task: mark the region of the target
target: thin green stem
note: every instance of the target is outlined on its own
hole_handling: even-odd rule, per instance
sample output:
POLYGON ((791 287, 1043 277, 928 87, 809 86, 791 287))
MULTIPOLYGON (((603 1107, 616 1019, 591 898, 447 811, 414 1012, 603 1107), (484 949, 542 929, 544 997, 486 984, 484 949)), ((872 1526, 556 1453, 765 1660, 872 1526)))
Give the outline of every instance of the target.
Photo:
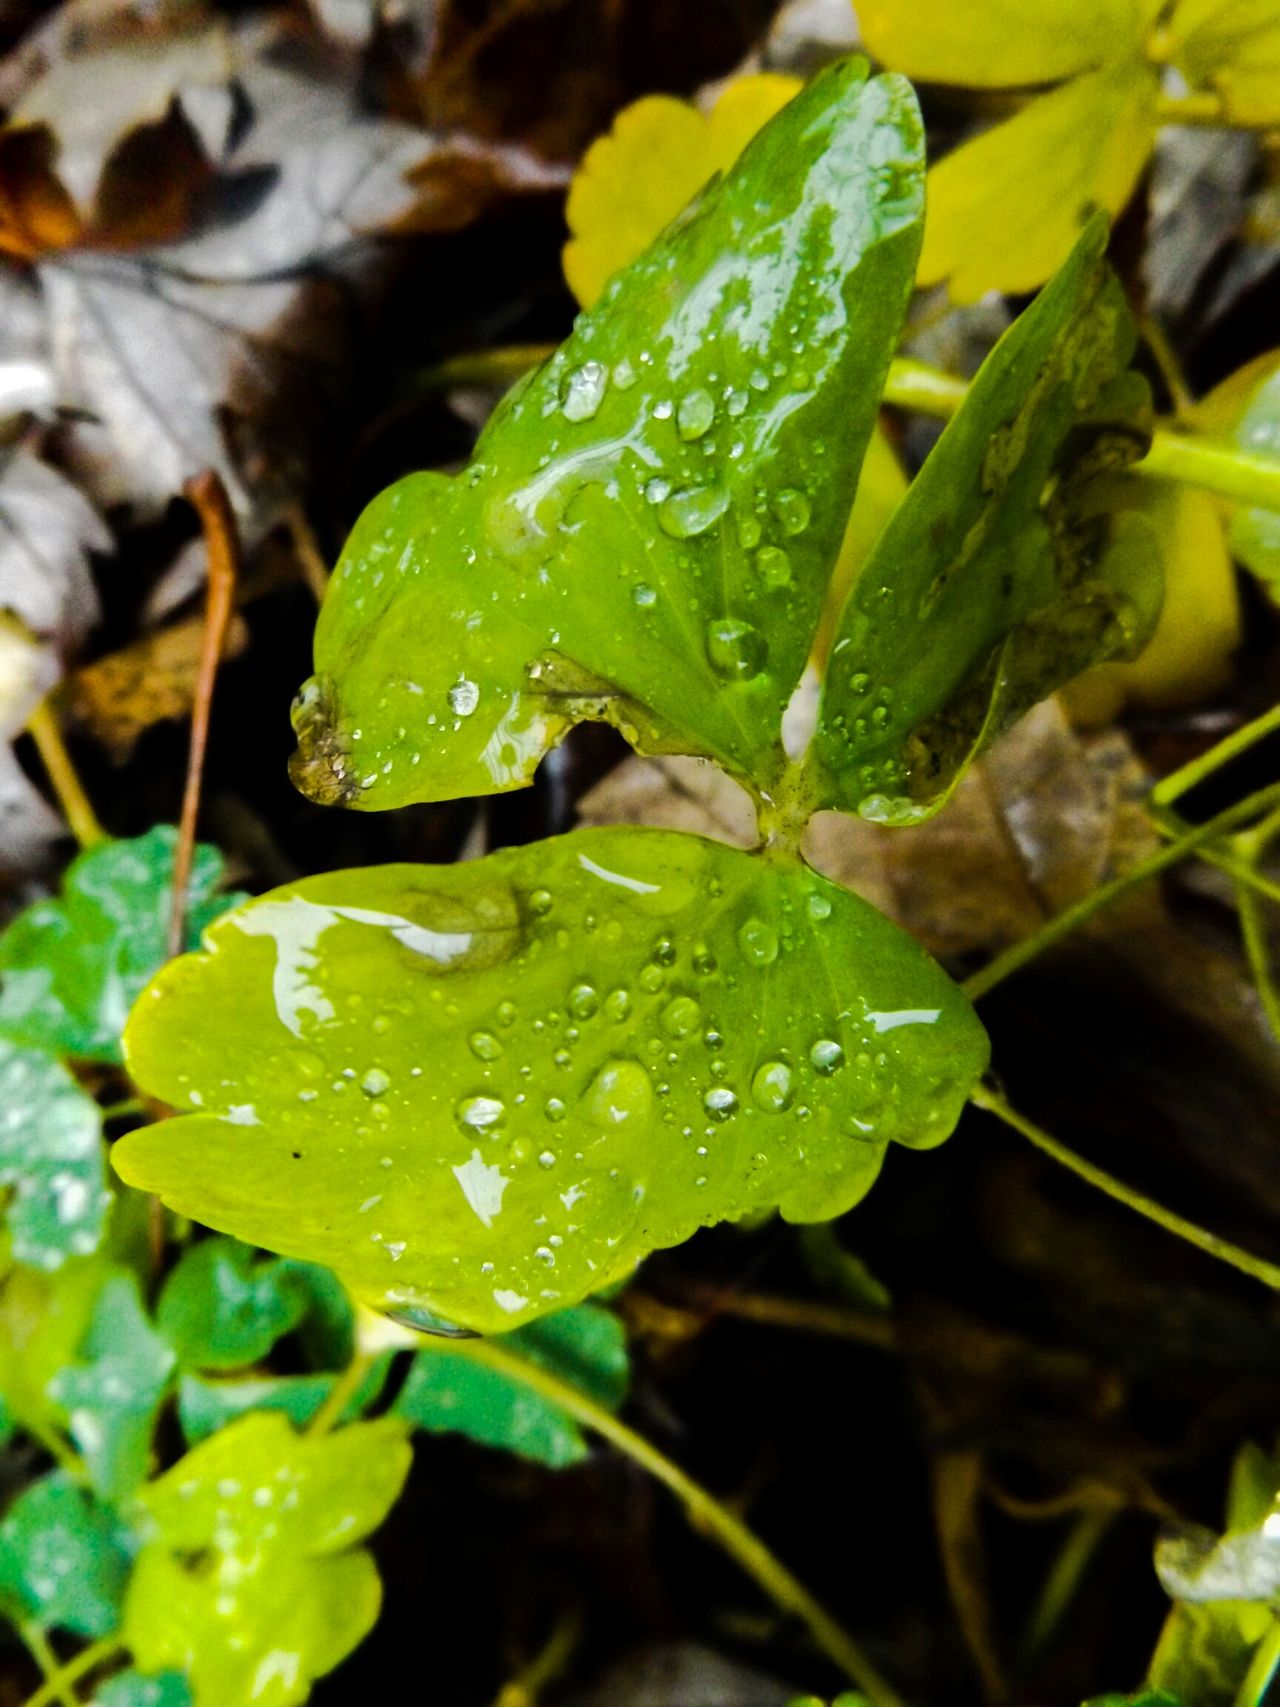
POLYGON ((100 1109, 101 1118, 105 1121, 148 1112, 148 1105, 141 1097, 133 1097, 102 1105, 100 1109))
POLYGON ((946 419, 955 414, 968 392, 968 383, 929 364, 909 358, 896 358, 891 363, 883 395, 884 403, 946 419))
POLYGON ((1024 1666, 1031 1663, 1046 1650, 1076 1597, 1082 1580, 1096 1556, 1098 1549, 1119 1514, 1116 1507, 1100 1507, 1078 1513, 1069 1526, 1065 1538, 1050 1567, 1023 1633, 1021 1651, 1024 1666))
POLYGON ((418 374, 412 382, 412 389, 420 391, 438 391, 460 386, 508 386, 555 353, 557 344, 524 344, 504 346, 460 354, 433 366, 418 374))
POLYGON ((339 1373, 330 1391, 305 1432, 312 1438, 324 1436, 337 1424, 368 1374, 374 1360, 374 1354, 357 1349, 346 1368, 339 1373))
POLYGON ((823 1652, 879 1707, 902 1707, 900 1698, 854 1641, 742 1520, 691 1478, 646 1439, 577 1388, 485 1339, 436 1341, 426 1337, 423 1347, 466 1357, 528 1387, 592 1432, 597 1433, 666 1486, 681 1502, 695 1525, 706 1530, 783 1611, 800 1617, 823 1652))
POLYGON ((534 1707, 544 1690, 565 1671, 582 1635, 582 1617, 580 1609, 574 1607, 558 1619, 542 1649, 518 1675, 504 1684, 495 1701, 494 1707, 534 1707))
POLYGON ((970 1095, 973 1105, 995 1116, 1046 1154, 1096 1188, 1167 1231, 1271 1289, 1280 1292, 1280 1267, 1256 1256, 1179 1215, 1080 1156, 1029 1119, 1017 1112, 999 1093, 987 1086, 981 1086, 970 1095))
POLYGON ((64 816, 81 849, 93 847, 107 839, 107 834, 98 821, 64 741, 59 723, 46 697, 31 713, 26 726, 32 738, 64 816))
POLYGON ((1267 1697, 1269 1688, 1280 1667, 1280 1618, 1276 1618, 1255 1650, 1245 1677, 1235 1697, 1234 1707, 1261 1707, 1267 1697))
POLYGON ((125 1644, 119 1633, 101 1639, 82 1650, 64 1663, 59 1664, 54 1658, 54 1670, 49 1673, 44 1684, 29 1697, 23 1707, 51 1707, 51 1703, 71 1703, 71 1707, 78 1707, 74 1693, 69 1693, 79 1681, 102 1665, 124 1652, 125 1644))
POLYGON ((48 1698, 64 1707, 79 1707, 75 1693, 65 1676, 63 1668, 41 1627, 33 1622, 24 1622, 20 1627, 20 1635, 37 1664, 44 1679, 43 1689, 48 1692, 48 1698))
POLYGON ((1280 730, 1280 704, 1233 731, 1205 752, 1162 779, 1151 791, 1148 802, 1159 813, 1214 772, 1275 730, 1280 730))
POLYGON ((995 957, 988 965, 966 980, 962 986, 971 1001, 976 1001, 1054 944, 1092 920, 1099 913, 1131 891, 1280 802, 1280 782, 1251 795, 1203 823, 1189 829, 1115 879, 1099 887, 1044 923, 1038 930, 995 957))
POLYGON ((1271 965, 1271 955, 1265 915, 1258 897, 1237 880, 1236 898, 1246 959, 1265 1014, 1274 1036, 1280 1041, 1280 991, 1277 987, 1271 965))

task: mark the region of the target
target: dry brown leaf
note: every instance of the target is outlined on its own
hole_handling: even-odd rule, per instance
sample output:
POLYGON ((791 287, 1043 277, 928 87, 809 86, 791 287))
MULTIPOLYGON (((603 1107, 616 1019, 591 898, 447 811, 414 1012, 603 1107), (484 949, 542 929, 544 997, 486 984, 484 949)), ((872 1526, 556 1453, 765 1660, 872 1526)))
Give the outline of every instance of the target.
POLYGON ((648 759, 635 757, 623 761, 579 801, 579 821, 587 825, 633 824, 691 832, 744 849, 756 845, 755 807, 743 788, 709 761, 693 757, 675 756, 648 759))
MULTIPOLYGON (((118 764, 128 758, 141 734, 158 722, 189 716, 193 705, 205 625, 202 613, 164 628, 69 675, 61 694, 62 702, 73 722, 98 738, 118 764)), ((222 656, 224 661, 242 654, 248 643, 248 630, 242 618, 233 617, 222 656)))

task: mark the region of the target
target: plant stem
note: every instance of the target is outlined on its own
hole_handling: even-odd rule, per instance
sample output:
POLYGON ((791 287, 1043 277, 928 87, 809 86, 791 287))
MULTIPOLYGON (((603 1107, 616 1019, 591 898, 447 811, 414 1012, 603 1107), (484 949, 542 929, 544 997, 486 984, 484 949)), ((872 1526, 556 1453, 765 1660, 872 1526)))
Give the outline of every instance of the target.
POLYGON ((1280 1292, 1280 1267, 1256 1256, 1175 1213, 1080 1156, 1010 1106, 1002 1096, 988 1086, 981 1086, 970 1095, 971 1104, 995 1116, 1046 1154, 1096 1188, 1171 1233, 1271 1289, 1280 1292))
POLYGON ((1273 731, 1280 730, 1280 704, 1234 730, 1208 750, 1164 778, 1153 787, 1148 801, 1158 812, 1172 805, 1174 801, 1249 747, 1273 731))
POLYGON ((26 726, 34 742, 64 816, 81 849, 88 849, 109 838, 96 816, 65 745, 59 724, 46 697, 32 712, 26 726))
POLYGON ((1248 1670, 1235 1698, 1234 1707, 1261 1707, 1268 1695, 1269 1687, 1280 1668, 1280 1618, 1275 1618, 1269 1630, 1254 1652, 1248 1670))
POLYGON ((240 559, 238 531, 225 488, 218 474, 208 471, 186 482, 183 492, 199 516, 208 548, 208 578, 205 622, 194 697, 189 754, 173 873, 173 895, 168 946, 170 958, 181 953, 185 938, 185 916, 214 686, 232 610, 240 559))
POLYGON ((1194 826, 1121 875, 1094 890, 1044 923, 1038 930, 995 957, 988 965, 965 981, 962 987, 972 1002, 978 1000, 1049 947, 1091 920, 1094 916, 1132 890, 1196 852, 1219 837, 1280 803, 1280 782, 1255 793, 1199 825, 1194 826))
POLYGON ((575 1607, 558 1619, 543 1647, 523 1671, 502 1686, 493 1707, 534 1707, 545 1688, 562 1674, 581 1638, 582 1620, 580 1611, 575 1607))
POLYGON ((891 362, 883 396, 883 402, 945 419, 953 416, 964 400, 969 388, 966 381, 928 364, 911 358, 899 357, 891 362))
POLYGON ((680 1500, 695 1525, 707 1530, 782 1610, 800 1617, 821 1649, 878 1707, 903 1707, 899 1697, 853 1640, 742 1520, 691 1478, 645 1438, 578 1389, 545 1370, 483 1339, 439 1341, 426 1337, 423 1348, 466 1357, 524 1385, 605 1439, 661 1482, 680 1500))
POLYGON ((345 1369, 338 1374, 333 1386, 305 1431, 309 1437, 316 1438, 325 1435, 338 1423, 351 1400, 358 1391, 374 1361, 374 1355, 358 1349, 345 1369))
POLYGON ((413 380, 413 389, 419 391, 438 391, 460 386, 508 386, 554 354, 558 346, 554 344, 526 344, 504 346, 460 354, 426 369, 413 380))
MULTIPOLYGON (((53 1666, 43 1685, 29 1697, 23 1707, 48 1707, 55 1701, 77 1707, 75 1694, 71 1692, 76 1683, 108 1660, 123 1652, 125 1644, 117 1633, 101 1639, 82 1650, 66 1662, 59 1664, 52 1654, 53 1666)), ((24 1630, 24 1637, 30 1646, 30 1638, 24 1630)))
MULTIPOLYGON (((1226 127, 1230 122, 1224 118, 1224 105, 1221 97, 1213 91, 1201 91, 1180 95, 1160 95, 1157 107, 1158 123, 1198 126, 1226 127)), ((1235 128, 1251 128, 1246 125, 1235 128)))

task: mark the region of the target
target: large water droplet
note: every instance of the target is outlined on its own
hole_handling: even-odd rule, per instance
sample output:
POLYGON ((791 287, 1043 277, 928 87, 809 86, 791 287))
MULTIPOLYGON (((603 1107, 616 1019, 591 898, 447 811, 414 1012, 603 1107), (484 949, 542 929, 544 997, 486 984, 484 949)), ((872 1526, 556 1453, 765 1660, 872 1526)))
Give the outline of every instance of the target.
POLYGON ((553 897, 551 892, 543 887, 533 891, 529 897, 529 910, 537 917, 545 917, 553 908, 553 897))
POLYGON ((461 1125, 473 1131, 486 1131, 499 1125, 505 1117, 505 1105, 500 1099, 484 1095, 477 1095, 460 1100, 455 1109, 455 1116, 461 1125))
POLYGON ((744 958, 752 966, 762 968, 771 964, 777 959, 779 948, 778 934, 771 924, 753 916, 747 919, 738 931, 738 944, 744 958))
POLYGON ((607 995, 603 1004, 606 1015, 615 1022, 620 1022, 628 1017, 631 1007, 631 999, 628 991, 622 988, 616 988, 607 995))
POLYGON ((705 532, 725 513, 729 503, 729 494, 723 487, 715 486, 686 488, 676 491, 661 503, 658 514, 659 526, 670 536, 683 539, 698 536, 705 532))
POLYGON ((713 425, 715 414, 715 401, 706 389, 697 388, 685 395, 678 403, 676 415, 677 430, 682 440, 693 441, 701 438, 713 425))
POLYGON ((793 536, 803 533, 809 524, 811 513, 811 506, 805 494, 795 489, 788 488, 778 492, 774 501, 774 509, 784 533, 793 536))
POLYGON ((643 1119, 650 1111, 652 1103, 652 1088, 648 1075, 637 1061, 625 1059, 607 1061, 599 1070, 585 1094, 584 1101, 588 1117, 609 1126, 620 1125, 630 1121, 643 1119))
POLYGON ((383 1069, 374 1067, 368 1070, 361 1080, 361 1090, 372 1099, 382 1096, 390 1086, 391 1081, 390 1077, 383 1069))
POLYGON ((456 683, 448 689, 447 699, 451 710, 457 717, 469 717, 476 710, 480 695, 479 685, 462 674, 456 683))
POLYGON ((714 1118, 721 1121, 729 1119, 738 1109, 738 1097, 728 1086, 716 1085, 707 1090, 703 1098, 703 1104, 706 1112, 714 1118))
POLYGON ((657 597, 655 589, 644 583, 638 583, 634 588, 632 594, 633 603, 639 608, 648 608, 655 604, 657 597))
POLYGON ((554 1096, 547 1099, 544 1109, 545 1117, 555 1124, 564 1118, 566 1111, 566 1104, 559 1098, 554 1096))
POLYGON ((824 1075, 833 1074, 844 1062, 844 1050, 837 1041, 830 1039, 821 1039, 814 1043, 810 1051, 810 1060, 816 1071, 824 1075))
POLYGON ((786 551, 776 546, 765 546, 757 553, 756 566, 762 582, 767 589, 776 590, 790 585, 792 576, 790 559, 786 551))
POLYGON ((757 1070, 752 1081, 752 1095, 757 1105, 766 1112, 781 1113, 790 1106, 794 1092, 794 1082, 791 1068, 782 1061, 773 1060, 763 1063, 757 1070))
POLYGON ((495 1035, 487 1031, 479 1030, 472 1033, 469 1039, 469 1046, 473 1054, 479 1059, 486 1062, 494 1061, 503 1054, 502 1045, 495 1035))
POLYGON ((668 1036, 675 1038, 687 1036, 698 1026, 701 1016, 701 1011, 697 1002, 690 997, 682 996, 674 999, 662 1010, 661 1023, 668 1036))
POLYGON ((603 400, 608 384, 608 375, 604 365, 596 361, 588 361, 570 375, 562 399, 562 412, 568 421, 577 422, 588 420, 595 416, 603 400))
POLYGON ((582 1019, 592 1018, 598 1010, 599 1002, 597 992, 593 986, 585 982, 574 986, 569 994, 568 1005, 575 1017, 582 1019))
POLYGON ((708 660, 715 672, 728 679, 747 680, 759 674, 768 653, 764 639, 751 624, 736 619, 724 618, 711 621, 706 628, 706 648, 708 660))

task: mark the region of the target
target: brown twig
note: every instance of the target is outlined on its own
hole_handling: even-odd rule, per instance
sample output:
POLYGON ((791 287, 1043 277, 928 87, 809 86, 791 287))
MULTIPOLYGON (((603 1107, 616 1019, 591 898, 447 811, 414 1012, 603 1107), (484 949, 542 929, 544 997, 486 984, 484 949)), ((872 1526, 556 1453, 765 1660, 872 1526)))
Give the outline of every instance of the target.
POLYGON ((240 565, 239 534, 224 485, 217 473, 208 470, 184 483, 184 494, 199 516, 207 544, 209 558, 205 626, 194 699, 188 763, 173 874, 173 895, 168 947, 171 958, 181 952, 185 934, 187 893, 193 856, 214 685, 225 642, 240 565))

